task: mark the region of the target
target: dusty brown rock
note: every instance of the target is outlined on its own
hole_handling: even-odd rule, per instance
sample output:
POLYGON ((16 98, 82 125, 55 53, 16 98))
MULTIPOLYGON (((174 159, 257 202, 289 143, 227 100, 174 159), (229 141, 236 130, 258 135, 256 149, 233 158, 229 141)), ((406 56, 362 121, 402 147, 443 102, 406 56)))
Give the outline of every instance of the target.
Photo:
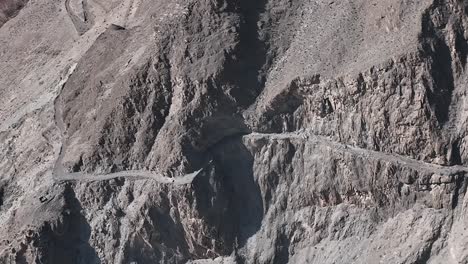
POLYGON ((467 152, 466 101, 468 41, 468 4, 459 0, 425 1, 301 1, 279 0, 121 1, 29 1, 27 5, 6 1, 0 8, 0 150, 0 263, 419 263, 464 263, 468 261, 466 230, 468 156, 467 152))
POLYGON ((27 0, 5 0, 0 3, 0 27, 11 18, 15 16, 24 6, 29 1, 27 0))

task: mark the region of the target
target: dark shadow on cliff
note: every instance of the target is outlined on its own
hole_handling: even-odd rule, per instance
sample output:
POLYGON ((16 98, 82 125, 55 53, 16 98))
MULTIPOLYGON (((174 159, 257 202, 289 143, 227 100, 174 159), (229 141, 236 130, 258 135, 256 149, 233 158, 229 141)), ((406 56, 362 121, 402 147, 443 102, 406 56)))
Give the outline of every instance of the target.
POLYGON ((243 144, 240 136, 233 136, 224 139, 208 150, 209 154, 213 157, 213 167, 215 168, 201 177, 196 178, 193 184, 197 201, 198 210, 212 228, 213 238, 218 241, 217 246, 218 252, 222 254, 230 254, 237 247, 241 247, 246 244, 247 239, 256 233, 260 228, 263 217, 263 207, 260 189, 254 179, 253 174, 253 157, 243 144))
POLYGON ((433 107, 438 123, 443 124, 447 122, 449 118, 449 111, 452 100, 452 94, 455 87, 452 65, 452 57, 450 49, 443 36, 443 31, 447 23, 449 12, 443 2, 442 0, 441 3, 436 2, 422 17, 422 31, 420 36, 420 40, 422 44, 422 51, 424 55, 428 57, 430 64, 430 71, 433 81, 432 85, 424 84, 427 88, 429 104, 433 107), (444 21, 441 26, 437 27, 432 21, 431 16, 435 12, 440 12, 444 21))
POLYGON ((265 12, 266 0, 241 0, 234 4, 228 4, 229 8, 235 9, 240 14, 241 20, 238 31, 239 39, 239 43, 235 51, 226 58, 226 63, 222 78, 224 82, 232 84, 237 88, 231 91, 231 95, 237 100, 240 105, 247 106, 253 102, 263 89, 265 83, 266 69, 271 60, 267 55, 268 48, 266 42, 265 36, 261 33, 262 30, 259 24, 261 13, 265 12))
POLYGON ((86 219, 82 213, 82 208, 71 185, 66 185, 64 193, 65 207, 62 214, 61 220, 54 224, 48 223, 43 227, 42 234, 37 243, 42 253, 37 263, 61 264, 65 263, 74 264, 97 264, 101 263, 94 248, 89 243, 91 229, 86 219))

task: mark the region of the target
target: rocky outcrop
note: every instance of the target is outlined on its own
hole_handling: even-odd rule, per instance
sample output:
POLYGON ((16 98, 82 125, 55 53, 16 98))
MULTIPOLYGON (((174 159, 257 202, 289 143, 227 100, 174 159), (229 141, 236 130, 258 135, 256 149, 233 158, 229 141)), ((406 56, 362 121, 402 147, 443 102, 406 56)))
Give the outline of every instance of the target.
POLYGON ((467 205, 467 173, 465 93, 468 77, 465 70, 468 53, 468 5, 461 1, 321 1, 175 1, 85 1, 81 3, 75 1, 31 3, 0 29, 0 54, 6 54, 0 66, 1 95, 0 170, 0 259, 6 263, 438 263, 465 263, 468 258, 467 240, 463 235, 467 205), (36 29, 33 42, 25 42, 32 35, 23 25, 36 29), (32 13, 47 19, 40 26, 32 13))

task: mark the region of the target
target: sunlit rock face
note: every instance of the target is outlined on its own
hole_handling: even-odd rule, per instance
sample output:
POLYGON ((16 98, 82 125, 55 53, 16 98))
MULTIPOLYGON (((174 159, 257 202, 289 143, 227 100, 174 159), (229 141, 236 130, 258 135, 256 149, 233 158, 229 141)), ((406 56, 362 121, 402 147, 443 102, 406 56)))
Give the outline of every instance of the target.
POLYGON ((385 1, 225 0, 115 0, 0 1, 0 263, 351 263, 468 263, 467 179, 468 171, 467 104, 468 2, 456 0, 385 1))

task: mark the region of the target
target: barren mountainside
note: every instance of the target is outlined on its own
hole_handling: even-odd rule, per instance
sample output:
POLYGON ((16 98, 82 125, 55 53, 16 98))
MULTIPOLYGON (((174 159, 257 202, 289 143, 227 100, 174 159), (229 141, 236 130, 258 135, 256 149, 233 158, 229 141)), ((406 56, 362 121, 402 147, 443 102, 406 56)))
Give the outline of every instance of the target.
POLYGON ((468 263, 468 71, 468 1, 459 0, 106 0, 0 0, 0 263, 97 264, 197 263, 201 264, 366 263, 468 263))

